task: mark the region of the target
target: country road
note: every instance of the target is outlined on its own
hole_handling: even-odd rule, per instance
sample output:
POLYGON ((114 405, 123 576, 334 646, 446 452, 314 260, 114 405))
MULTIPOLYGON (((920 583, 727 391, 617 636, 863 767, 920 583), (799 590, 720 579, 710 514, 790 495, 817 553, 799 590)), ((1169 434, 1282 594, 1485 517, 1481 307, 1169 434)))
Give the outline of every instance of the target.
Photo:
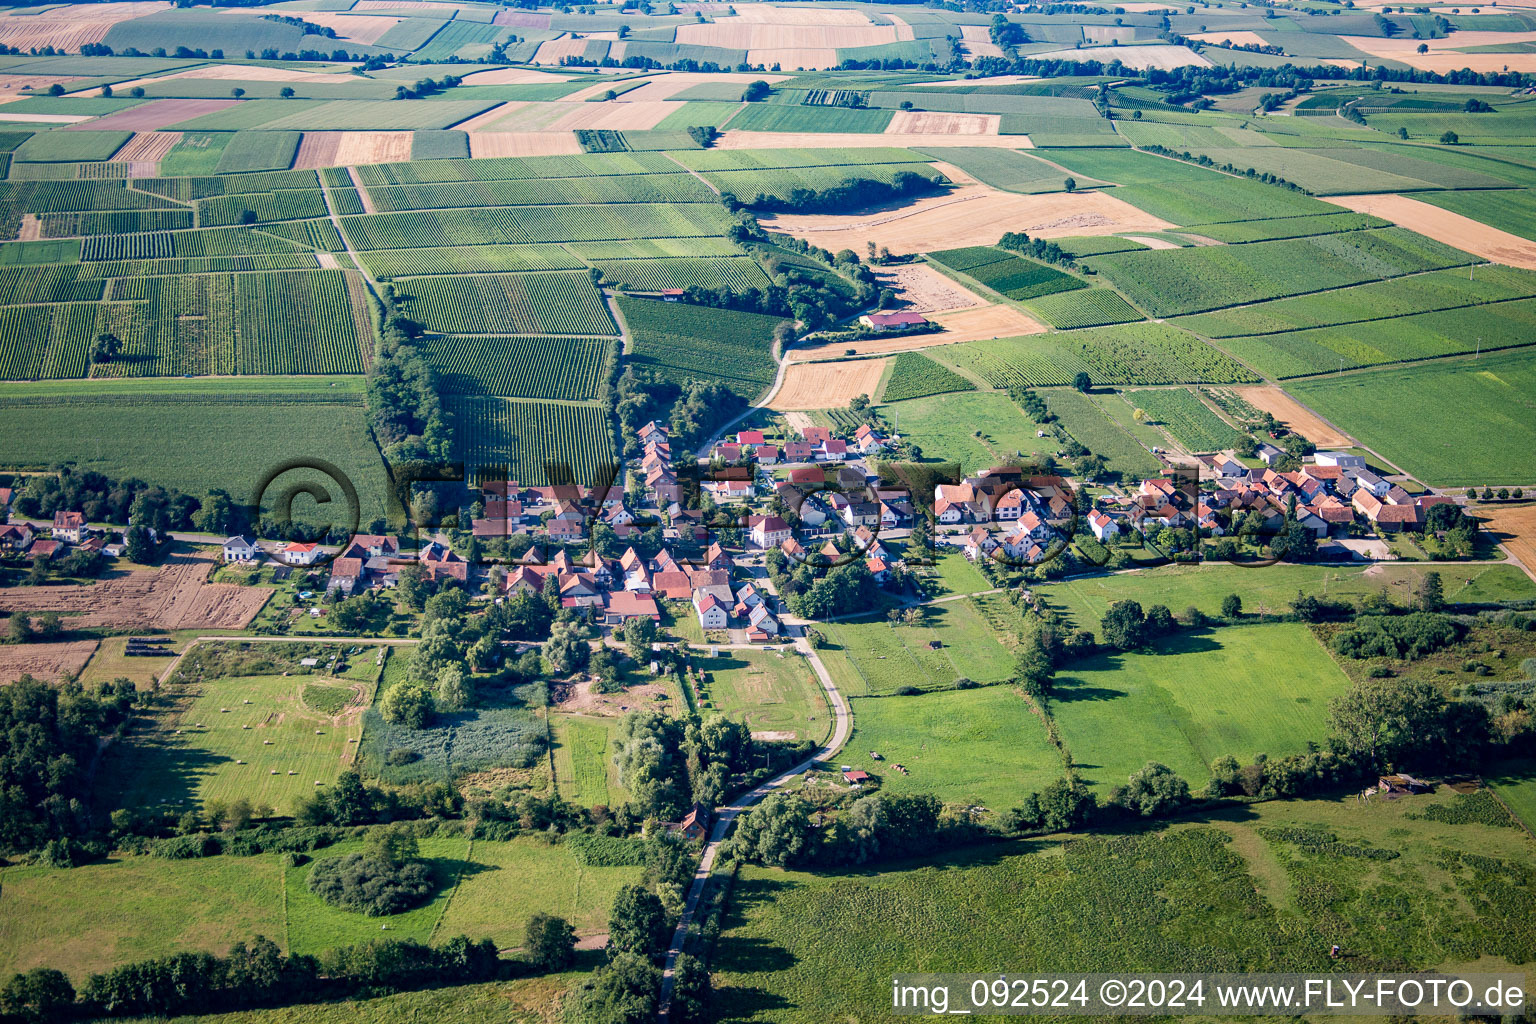
POLYGON ((795 640, 795 647, 805 655, 823 688, 833 713, 834 725, 832 736, 806 760, 742 795, 729 805, 715 809, 716 818, 691 885, 666 958, 662 985, 660 1023, 668 1024, 676 958, 682 953, 688 930, 703 896, 720 849, 736 817, 775 790, 780 788, 821 761, 828 760, 847 742, 852 726, 850 707, 835 685, 816 652, 804 638, 795 640))

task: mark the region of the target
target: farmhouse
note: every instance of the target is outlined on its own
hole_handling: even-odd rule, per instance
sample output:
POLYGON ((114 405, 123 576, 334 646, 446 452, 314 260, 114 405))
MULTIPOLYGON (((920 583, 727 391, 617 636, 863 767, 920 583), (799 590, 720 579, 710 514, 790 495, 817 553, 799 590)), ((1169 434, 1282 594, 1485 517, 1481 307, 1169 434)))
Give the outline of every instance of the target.
POLYGON ((927 319, 919 314, 910 312, 896 312, 892 313, 882 313, 866 314, 859 317, 859 321, 863 326, 879 332, 917 327, 929 324, 927 319))
POLYGON ((277 550, 278 558, 287 564, 299 566, 307 566, 315 564, 324 554, 320 545, 315 543, 308 543, 292 542, 277 550))
POLYGON ((13 552, 25 551, 33 544, 35 532, 29 524, 23 523, 14 524, 0 524, 0 551, 13 552))
POLYGON ((55 539, 65 541, 72 544, 79 544, 86 529, 86 520, 82 513, 75 511, 62 511, 55 512, 52 529, 52 535, 55 539))
POLYGON ((222 544, 222 556, 225 562, 240 562, 256 560, 262 557, 263 553, 255 538, 244 535, 237 535, 225 539, 222 544))

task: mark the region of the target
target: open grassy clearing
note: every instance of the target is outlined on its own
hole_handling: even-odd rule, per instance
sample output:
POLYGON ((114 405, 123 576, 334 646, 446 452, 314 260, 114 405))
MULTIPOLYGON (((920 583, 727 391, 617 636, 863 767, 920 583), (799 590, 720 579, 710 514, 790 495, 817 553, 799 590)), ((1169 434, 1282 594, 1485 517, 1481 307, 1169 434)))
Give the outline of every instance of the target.
POLYGON ((1104 792, 1152 759, 1169 765, 1197 787, 1207 782, 1210 761, 1230 753, 1246 764, 1258 752, 1277 757, 1305 751, 1307 743, 1327 738, 1327 701, 1343 693, 1349 682, 1306 625, 1286 624, 1228 627, 1168 639, 1153 653, 1102 654, 1067 666, 1060 675, 1051 707, 1065 744, 1094 786, 1104 792), (1128 736, 1125 725, 1136 723, 1128 736))
POLYGON ((613 764, 611 739, 616 720, 571 714, 551 715, 553 741, 552 756, 556 789, 562 799, 584 806, 618 806, 624 803, 626 795, 618 780, 617 766, 613 764))
POLYGON ((1115 424, 1094 401, 1074 390, 1054 389, 1045 394, 1047 406, 1070 436, 1094 453, 1102 455, 1107 459, 1112 470, 1124 473, 1147 474, 1156 472, 1160 465, 1147 448, 1115 424))
POLYGON ((1327 971, 1329 944, 1340 943, 1366 970, 1452 966, 1486 957, 1489 964, 1527 961, 1533 948, 1528 886, 1531 839, 1517 829, 1424 820, 1424 809, 1457 799, 1444 788, 1433 795, 1360 806, 1352 799, 1270 802, 1198 823, 1122 835, 1056 838, 970 848, 927 861, 815 874, 749 866, 741 872, 714 962, 721 1020, 808 1024, 847 1017, 868 1018, 870 1007, 889 1005, 891 975, 906 970, 965 972, 979 963, 1007 962, 1040 973, 1096 970, 1106 963, 1130 962, 1142 970, 1327 971), (1346 845, 1391 848, 1401 857, 1387 864, 1305 850, 1277 829, 1306 829, 1335 834, 1346 845), (1499 873, 1481 873, 1459 858, 1471 850, 1501 862, 1499 873))
POLYGON ((1011 685, 978 689, 930 693, 919 696, 854 698, 852 702, 855 730, 839 758, 880 778, 881 789, 899 793, 931 793, 943 800, 1000 811, 1016 804, 1024 793, 1039 790, 1064 773, 1060 754, 1049 741, 1043 722, 1027 700, 1011 685))
POLYGON ((818 652, 841 692, 852 695, 890 695, 907 686, 929 691, 949 689, 957 678, 968 678, 984 684, 1007 679, 1014 673, 1013 658, 984 617, 964 599, 927 606, 924 621, 919 625, 892 624, 884 618, 830 623, 824 628, 830 644, 818 652))
POLYGON ((1230 448, 1240 443, 1245 435, 1225 422, 1190 389, 1168 388, 1125 392, 1124 397, 1132 405, 1145 411, 1153 422, 1165 429, 1177 442, 1190 452, 1211 452, 1230 448))
MULTIPOLYGON (((135 960, 183 951, 225 952, 235 942, 263 934, 294 953, 310 953, 380 937, 379 919, 332 907, 308 891, 306 881, 315 861, 361 849, 361 840, 349 840, 315 852, 313 862, 284 868, 282 854, 176 860, 140 856, 92 864, 80 869, 7 868, 2 877, 10 910, 0 921, 0 969, 8 973, 44 964, 67 971, 78 985, 87 973, 135 960)), ((460 934, 492 938, 503 947, 520 946, 527 915, 541 911, 565 916, 583 935, 602 931, 615 891, 640 876, 640 867, 594 867, 581 864, 572 848, 528 839, 471 842, 463 836, 441 835, 420 839, 421 856, 430 860, 438 886, 428 904, 386 920, 392 937, 439 941, 460 934)))
POLYGON ((1528 830, 1536 831, 1536 765, 1528 760, 1507 762, 1487 773, 1486 779, 1499 797, 1524 824, 1528 830))
POLYGON ((754 651, 721 651, 719 657, 701 659, 698 664, 709 675, 703 686, 695 686, 703 708, 746 722, 755 737, 774 740, 823 742, 830 733, 831 718, 822 688, 802 656, 791 647, 778 652, 754 651))
POLYGON ((1444 486, 1530 483, 1534 472, 1528 455, 1536 441, 1536 360, 1524 350, 1469 360, 1429 363, 1339 377, 1298 381, 1287 386, 1298 398, 1368 446, 1430 485, 1444 486))

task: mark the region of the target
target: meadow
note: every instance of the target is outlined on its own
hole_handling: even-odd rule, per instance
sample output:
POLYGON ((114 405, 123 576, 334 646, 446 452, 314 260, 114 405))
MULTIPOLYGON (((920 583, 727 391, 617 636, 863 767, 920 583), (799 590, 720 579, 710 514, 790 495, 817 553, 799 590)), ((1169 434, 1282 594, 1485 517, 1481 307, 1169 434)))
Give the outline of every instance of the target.
MULTIPOLYGON (((0 873, 10 910, 0 921, 0 971, 6 974, 43 964, 67 971, 79 984, 86 974, 130 961, 182 951, 226 952, 232 943, 262 934, 293 953, 310 953, 380 937, 379 919, 332 907, 308 891, 306 881, 315 861, 360 850, 361 840, 347 840, 316 851, 311 862, 288 868, 281 853, 171 860, 148 856, 113 859, 70 870, 11 866, 0 873)), ((427 904, 387 919, 390 936, 434 943, 459 934, 491 938, 504 948, 520 945, 527 916, 538 911, 563 915, 584 935, 602 931, 616 890, 641 875, 639 867, 596 867, 583 864, 573 848, 524 838, 506 842, 472 841, 461 835, 441 834, 420 839, 421 856, 431 861, 437 888, 427 904)))
POLYGON ((1171 638, 1157 645, 1156 653, 1104 653, 1066 666, 1058 675, 1051 707, 1063 741, 1090 782, 1102 792, 1119 783, 1149 760, 1167 764, 1197 788, 1208 780, 1208 766, 1215 758, 1229 753, 1245 763, 1260 752, 1275 757, 1304 752, 1309 741, 1321 743, 1327 736, 1328 701, 1344 692, 1349 682, 1305 624, 1286 623, 1222 628, 1171 638))
POLYGON ((968 678, 979 683, 994 683, 1010 678, 1014 670, 1013 654, 997 636, 987 619, 965 599, 927 605, 921 625, 892 624, 884 618, 826 623, 824 631, 830 643, 818 653, 840 691, 852 696, 889 695, 910 686, 925 691, 950 689, 957 678, 968 678))
POLYGON ((853 698, 854 733, 838 758, 878 777, 882 790, 897 793, 931 793, 947 803, 983 806, 997 813, 1019 804, 1027 793, 1040 790, 1065 773, 1060 752, 1049 742, 1043 722, 1027 700, 1011 685, 930 693, 919 696, 853 698))
POLYGON ((1441 486, 1530 483, 1530 452, 1536 444, 1536 366, 1525 352, 1498 353, 1476 360, 1458 359, 1296 382, 1287 385, 1301 401, 1427 484, 1441 486))
POLYGON ((780 652, 723 650, 718 658, 699 657, 695 664, 708 675, 704 684, 694 684, 703 714, 716 712, 729 718, 745 721, 752 733, 770 740, 823 742, 828 736, 832 721, 822 687, 803 657, 791 647, 780 652))
POLYGON ((889 1012, 890 976, 905 971, 974 972, 977 964, 1007 963, 1010 970, 1042 973, 1098 970, 1110 962, 1142 971, 1327 971, 1330 944, 1340 943, 1362 970, 1423 969, 1489 957, 1489 962, 1527 962, 1536 951, 1529 901, 1531 839, 1516 828, 1426 820, 1425 808, 1450 804, 1458 795, 1444 789, 1432 795, 1359 806, 1352 797, 1263 803, 1196 822, 1115 835, 1054 837, 951 851, 926 860, 819 873, 746 866, 739 876, 714 961, 719 1020, 810 1024, 834 1019, 901 1020, 889 1012), (1355 847, 1389 848, 1400 856, 1387 867, 1292 841, 1311 834, 1355 847), (1477 871, 1463 856, 1470 849, 1499 863, 1498 873, 1477 871))
POLYGON ((1148 474, 1156 472, 1159 465, 1148 449, 1124 431, 1105 415, 1103 409, 1086 396, 1074 390, 1057 389, 1045 394, 1047 406, 1070 436, 1095 454, 1104 455, 1112 470, 1124 473, 1148 474))
POLYGON ((551 754, 556 791, 562 799, 587 807, 595 806, 618 807, 627 801, 627 795, 619 782, 617 767, 613 762, 612 735, 618 720, 573 714, 551 715, 550 723, 553 739, 551 754))

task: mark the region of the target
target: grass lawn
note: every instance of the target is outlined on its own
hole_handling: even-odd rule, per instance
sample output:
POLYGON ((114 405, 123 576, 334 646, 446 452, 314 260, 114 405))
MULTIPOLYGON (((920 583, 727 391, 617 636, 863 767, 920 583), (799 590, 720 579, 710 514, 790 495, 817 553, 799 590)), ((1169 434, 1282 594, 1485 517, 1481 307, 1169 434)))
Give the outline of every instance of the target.
POLYGON ((823 690, 803 656, 792 648, 781 652, 729 650, 721 652, 721 657, 699 660, 699 664, 710 676, 698 695, 709 703, 705 713, 712 709, 728 717, 745 720, 752 732, 770 739, 822 742, 829 736, 831 720, 823 690))
MULTIPOLYGON (((163 657, 127 656, 125 652, 127 637, 109 637, 102 640, 81 674, 81 683, 90 686, 110 682, 118 678, 130 678, 139 689, 146 689, 169 665, 175 656, 172 652, 163 657)), ((183 646, 174 642, 164 645, 168 652, 179 651, 183 646)))
POLYGON ((1043 451, 1055 452, 1059 446, 1053 437, 1036 438, 1037 424, 1023 413, 1005 394, 994 392, 970 392, 915 399, 881 405, 880 412, 901 435, 920 447, 925 460, 955 461, 961 464, 963 473, 1010 462, 1016 452, 1031 454, 1043 451))
POLYGON ((581 864, 569 846, 547 844, 538 839, 525 837, 506 842, 475 841, 470 869, 466 871, 436 930, 437 942, 458 934, 493 938, 502 949, 522 946, 527 917, 537 910, 564 917, 582 936, 606 932, 608 915, 617 891, 624 885, 639 881, 644 869, 638 866, 600 867, 581 864))
MULTIPOLYGON (((505 948, 520 945, 527 916, 539 910, 564 916, 584 935, 603 931, 616 889, 639 878, 642 867, 584 867, 570 848, 525 838, 503 843, 443 835, 418 840, 422 856, 431 860, 439 885, 428 904, 403 914, 377 919, 330 906, 308 891, 307 881, 315 861, 285 869, 281 855, 218 856, 188 861, 136 856, 67 870, 13 866, 0 873, 7 910, 0 918, 0 975, 46 965, 65 971, 79 984, 86 975, 126 962, 183 951, 226 952, 232 943, 262 934, 294 952, 307 953, 381 937, 381 923, 389 926, 385 936, 440 942, 462 933, 474 938, 489 937, 505 948)), ((314 853, 316 861, 361 849, 362 840, 350 840, 314 853)))
POLYGON ((880 777, 883 789, 899 793, 932 793, 945 801, 978 804, 997 812, 1019 804, 1026 793, 1037 791, 1064 773, 1061 757, 1046 735, 1044 724, 1023 697, 1011 686, 997 686, 903 697, 855 698, 852 707, 856 730, 839 758, 880 777), (894 768, 897 763, 908 768, 906 776, 894 768), (870 758, 871 751, 880 753, 882 760, 870 758))
POLYGON ((947 547, 939 547, 934 557, 934 565, 930 567, 918 567, 913 570, 922 581, 923 590, 930 598, 956 594, 973 594, 993 589, 994 585, 958 550, 947 547))
MULTIPOLYGON (((1359 597, 1385 590, 1399 603, 1409 603, 1426 569, 1407 565, 1336 566, 1279 564, 1252 568, 1221 562, 1209 562, 1193 566, 1162 565, 1135 572, 1109 574, 1036 587, 1036 591, 1049 605, 1068 613, 1076 627, 1097 632, 1103 614, 1114 600, 1135 599, 1145 608, 1161 602, 1178 614, 1192 604, 1206 614, 1219 615, 1223 597, 1234 592, 1242 599, 1245 612, 1288 610, 1298 591, 1330 597, 1359 597)), ((1468 566, 1464 576, 1458 568, 1440 566, 1448 598, 1453 588, 1452 581, 1471 577, 1485 566, 1468 566)), ((1536 584, 1531 585, 1532 596, 1536 596, 1536 584)))
POLYGON ((925 606, 926 620, 921 626, 893 625, 883 618, 825 624, 829 645, 818 653, 842 693, 854 696, 891 694, 908 685, 925 690, 948 689, 958 677, 967 677, 983 683, 1000 681, 1013 675, 1013 657, 981 616, 963 600, 925 606), (935 650, 928 645, 935 639, 942 645, 935 650))
POLYGON ((1340 943, 1358 971, 1414 970, 1479 961, 1492 971, 1536 958, 1528 871, 1536 847, 1520 830, 1476 824, 1450 824, 1409 816, 1457 797, 1444 789, 1436 794, 1361 806, 1351 798, 1273 802, 1234 810, 1209 822, 1064 841, 1056 837, 966 848, 930 860, 818 873, 743 867, 712 963, 719 1021, 788 1024, 887 1020, 892 973, 975 972, 980 964, 1008 964, 1009 971, 1045 973, 1100 970, 1108 963, 1130 971, 1329 971, 1329 945, 1340 943), (1390 863, 1306 851, 1275 829, 1323 830, 1354 846, 1390 847, 1401 855, 1390 863), (1471 851, 1509 865, 1504 873, 1480 873, 1458 858, 1471 851))
POLYGON ((1525 824, 1527 828, 1536 831, 1536 761, 1527 760, 1507 762, 1486 774, 1485 779, 1499 797, 1525 824))
POLYGON ((1446 600, 1467 603, 1486 603, 1528 600, 1536 597, 1536 582, 1515 565, 1476 565, 1463 568, 1458 566, 1439 566, 1438 570, 1442 576, 1446 600))
POLYGON ((1304 751, 1309 740, 1321 742, 1327 735, 1328 700, 1347 690, 1348 679, 1304 624, 1285 623, 1217 628, 1200 634, 1173 637, 1154 654, 1108 653, 1066 666, 1058 675, 1052 707, 1063 741, 1092 783, 1103 793, 1149 761, 1162 761, 1199 788, 1209 779, 1208 766, 1215 758, 1229 753, 1246 764, 1258 752, 1275 757, 1304 751))
MULTIPOLYGON (((113 806, 151 806, 246 799, 255 805, 266 804, 283 814, 292 813, 300 798, 333 781, 354 756, 362 731, 360 710, 372 699, 372 681, 314 676, 248 676, 219 680, 190 688, 178 707, 157 717, 153 729, 131 735, 108 782, 113 806), (354 702, 339 715, 325 715, 302 700, 303 687, 317 683, 347 686, 355 689, 354 702)), ((374 658, 362 657, 361 661, 372 675, 374 658)))
POLYGON ((551 721, 554 733, 553 760, 556 786, 561 798, 585 806, 619 806, 626 802, 627 794, 619 784, 617 768, 611 757, 611 734, 617 723, 615 719, 572 714, 552 714, 551 721))

